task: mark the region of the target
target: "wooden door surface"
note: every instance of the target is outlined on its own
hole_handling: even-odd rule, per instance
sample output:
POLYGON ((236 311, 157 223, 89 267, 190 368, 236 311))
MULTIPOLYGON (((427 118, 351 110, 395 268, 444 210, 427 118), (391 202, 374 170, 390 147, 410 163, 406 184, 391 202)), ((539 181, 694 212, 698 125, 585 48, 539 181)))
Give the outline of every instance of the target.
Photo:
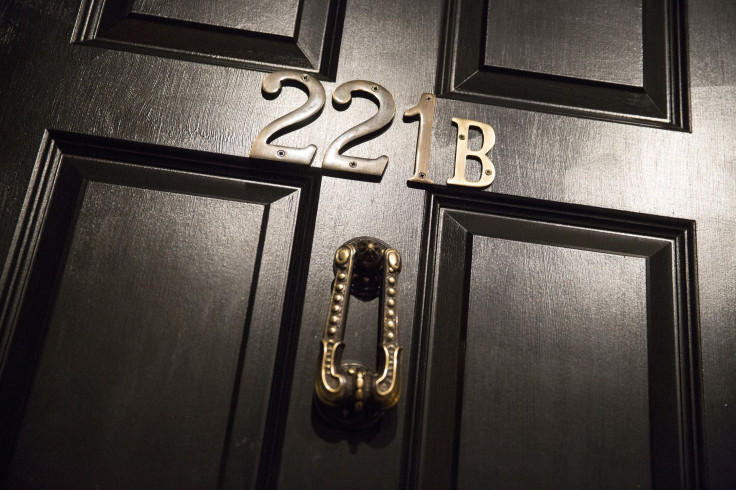
MULTIPOLYGON (((0 285, 0 476, 7 488, 736 488, 736 219, 736 3, 730 0, 511 1, 229 0, 10 0, 0 3, 0 285), (369 429, 345 430, 326 421, 314 407, 314 375, 330 302, 335 250, 361 235, 378 238, 401 252, 396 312, 403 355, 401 400, 369 429), (345 152, 363 158, 390 157, 380 178, 322 169, 326 149, 339 135, 377 112, 371 99, 356 97, 346 109, 329 101, 334 89, 350 80, 369 80, 390 91, 398 109, 390 127, 345 152), (287 69, 322 81, 328 100, 320 115, 277 139, 279 145, 318 148, 311 165, 248 158, 253 141, 266 125, 305 102, 305 93, 289 85, 272 97, 260 90, 267 73, 287 69), (452 117, 484 122, 495 129, 495 182, 487 190, 451 185, 458 139, 480 149, 481 132, 459 135, 452 117), (424 92, 437 94, 427 183, 407 183, 414 172, 418 124, 401 116, 424 92)), ((379 301, 351 300, 343 358, 375 367, 379 301)), ((481 165, 468 163, 468 180, 480 179, 481 165)))

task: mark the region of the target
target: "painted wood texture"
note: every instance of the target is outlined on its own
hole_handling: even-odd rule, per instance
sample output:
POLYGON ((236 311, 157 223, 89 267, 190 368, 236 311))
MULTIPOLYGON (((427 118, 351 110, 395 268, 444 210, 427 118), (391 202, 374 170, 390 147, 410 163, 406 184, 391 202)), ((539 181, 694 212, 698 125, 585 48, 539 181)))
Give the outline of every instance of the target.
POLYGON ((552 0, 516 2, 510 1, 493 1, 488 4, 485 22, 484 66, 504 68, 534 73, 627 85, 637 87, 643 87, 643 67, 644 43, 642 0, 634 0, 573 2, 552 0))
POLYGON ((296 0, 273 2, 266 0, 250 0, 246 3, 229 0, 212 0, 206 3, 189 0, 182 1, 166 0, 134 0, 130 8, 131 12, 175 20, 180 20, 197 23, 283 36, 294 36, 297 26, 299 10, 307 2, 296 0))
POLYGON ((486 269, 480 264, 503 263, 514 265, 471 275, 468 298, 468 323, 466 327, 461 419, 458 451, 457 488, 474 488, 477 481, 492 481, 504 488, 540 488, 553 480, 568 488, 651 488, 647 326, 646 259, 475 236, 473 240, 472 271, 486 269), (528 299, 522 303, 516 301, 520 296, 528 299), (490 462, 487 454, 497 455, 490 462), (566 274, 549 273, 564 270, 566 274))
MULTIPOLYGON (((288 176, 270 184, 248 181, 240 168, 229 176, 194 173, 194 154, 184 160, 157 147, 154 154, 116 142, 48 134, 37 171, 39 178, 26 220, 28 244, 18 252, 0 321, 4 334, 3 378, 0 384, 3 435, 3 473, 9 465, 8 486, 177 486, 256 485, 262 454, 266 467, 273 438, 279 436, 278 409, 283 394, 272 386, 280 381, 272 366, 290 367, 288 350, 298 330, 294 322, 300 301, 286 288, 289 280, 299 284, 304 271, 293 259, 309 249, 302 232, 309 228, 312 179, 288 176), (39 358, 35 367, 25 360, 39 358)), ((208 172, 228 173, 226 162, 207 159, 208 172)))
POLYGON ((608 2, 599 4, 588 2, 552 2, 528 1, 520 8, 513 2, 447 0, 436 91, 442 96, 479 103, 486 103, 680 130, 689 130, 685 15, 684 3, 677 1, 608 2))
MULTIPOLYGON (((293 187, 309 195, 294 228, 303 252, 291 255, 280 340, 269 381, 267 420, 232 418, 228 452, 241 466, 221 465, 215 485, 242 482, 252 488, 303 488, 306 484, 326 488, 406 488, 429 469, 449 467, 434 460, 423 467, 418 442, 429 436, 453 440, 457 417, 425 429, 418 407, 434 395, 421 381, 427 370, 450 364, 425 364, 431 345, 425 342, 424 278, 431 258, 428 194, 443 195, 445 187, 407 187, 414 163, 416 126, 397 120, 383 134, 346 152, 357 155, 389 155, 390 161, 381 181, 370 182, 318 175, 326 147, 341 133, 376 112, 370 101, 356 100, 342 113, 329 105, 315 122, 276 140, 282 145, 319 147, 311 171, 245 159, 256 134, 273 119, 299 106, 307 97, 288 86, 277 100, 266 100, 260 92, 263 71, 283 64, 274 45, 262 51, 264 59, 252 64, 250 54, 234 61, 206 51, 213 41, 194 42, 198 35, 224 35, 222 45, 235 46, 222 18, 202 12, 201 26, 175 21, 173 34, 161 35, 161 21, 120 34, 128 40, 145 35, 146 49, 119 42, 81 43, 80 13, 88 12, 91 4, 78 2, 29 2, 17 0, 0 5, 0 119, 5 135, 0 140, 0 299, 4 316, 23 301, 55 298, 54 282, 33 291, 28 298, 14 293, 28 290, 16 280, 29 272, 38 229, 52 230, 52 245, 65 240, 67 227, 58 218, 35 224, 34 196, 43 195, 45 151, 44 134, 74 134, 80 143, 60 145, 62 153, 143 166, 173 158, 179 171, 196 174, 184 191, 172 191, 161 178, 155 186, 143 178, 129 185, 140 193, 167 197, 165 209, 179 234, 188 222, 175 198, 214 206, 222 186, 202 176, 259 182, 269 188, 293 187), (396 409, 373 431, 349 434, 329 427, 312 413, 312 378, 329 295, 332 257, 339 244, 359 235, 376 236, 402 252, 402 337, 405 344, 406 392, 396 409), (234 435, 249 420, 257 430, 272 427, 255 458, 247 439, 234 435), (187 55, 165 48, 166 42, 187 43, 187 55)), ((736 488, 736 356, 736 303, 736 256, 732 242, 736 232, 736 88, 736 5, 726 0, 706 0, 695 2, 641 2, 669 12, 661 21, 687 28, 687 44, 667 44, 679 56, 681 85, 665 93, 668 104, 681 96, 680 120, 656 117, 657 123, 648 127, 625 100, 567 83, 561 93, 575 95, 568 107, 611 103, 604 117, 574 110, 486 98, 438 98, 432 142, 431 177, 440 184, 452 176, 456 133, 450 117, 462 117, 490 123, 498 138, 491 155, 498 174, 492 188, 482 192, 450 191, 473 202, 512 202, 539 209, 526 220, 546 222, 559 210, 614 218, 634 212, 648 224, 671 220, 688 225, 691 309, 685 316, 699 328, 688 344, 701 368, 689 381, 693 414, 702 399, 702 432, 694 428, 690 436, 697 451, 691 488, 736 488)), ((331 68, 304 68, 322 73, 328 95, 337 84, 356 79, 373 79, 393 93, 399 112, 416 104, 417 96, 443 84, 437 68, 445 63, 446 2, 439 0, 404 2, 354 0, 334 10, 340 34, 339 48, 322 55, 331 68)), ((511 55, 506 62, 559 76, 580 75, 635 83, 635 71, 615 72, 633 53, 627 43, 612 46, 616 54, 609 64, 586 63, 580 51, 557 49, 544 67, 531 54, 540 43, 564 43, 551 36, 527 39, 507 50, 500 41, 493 44, 511 55)), ((371 316, 355 314, 349 320, 351 356, 370 364, 375 348, 371 316)), ((472 267, 473 275, 494 277, 496 267, 521 276, 533 273, 518 260, 505 259, 472 267)), ((196 21, 200 6, 165 12, 172 4, 139 1, 141 11, 196 21)), ((53 278, 67 248, 52 246, 36 262, 53 278)), ((624 11, 605 11, 619 21, 602 21, 612 38, 639 7, 625 4, 624 11)), ((48 323, 37 317, 28 333, 30 345, 40 344, 48 323)), ((545 306, 534 293, 546 287, 538 283, 524 296, 514 298, 515 304, 545 306)), ((22 424, 25 404, 2 417, 17 434, 22 424)), ((10 465, 16 446, 2 430, 3 465, 10 465)), ((116 198, 101 209, 130 209, 115 179, 116 198)), ((13 379, 28 382, 36 359, 22 356, 17 361, 26 374, 13 379)), ((250 335, 272 333, 273 324, 253 320, 250 335)), ((64 216, 74 216, 76 199, 52 207, 64 216)), ((327 40, 330 32, 301 16, 301 23, 327 40)), ((587 266, 569 262, 569 277, 586 277, 587 266)), ((601 266, 604 279, 628 259, 618 255, 613 264, 601 266)), ((563 283, 567 270, 547 270, 551 283, 563 283)), ((663 481, 651 452, 652 486, 663 481)), ((272 32, 284 32, 293 21, 273 21, 272 32)), ((520 236, 521 250, 545 246, 520 236)), ((238 406, 251 401, 249 388, 239 391, 238 406)), ((580 13, 582 24, 598 22, 593 12, 580 13)), ((625 342, 635 354, 641 346, 636 335, 625 342)), ((194 234, 199 250, 207 256, 206 239, 194 234)), ((441 285, 447 299, 458 297, 452 287, 441 285)), ((3 389, 17 389, 3 371, 3 389)), ((523 99, 548 92, 523 89, 523 99)), ((263 255, 264 263, 283 258, 276 253, 263 255)), ((2 337, 11 346, 7 324, 4 319, 2 337)), ((510 378, 499 378, 495 387, 509 386, 510 378)), ((647 472, 642 465, 630 470, 633 476, 647 472)), ((192 285, 205 297, 205 283, 192 285)), ((482 316, 467 325, 482 325, 487 319, 482 316)), ((637 418, 637 435, 646 422, 637 418)), ((683 397, 667 407, 682 407, 683 397)), ((651 45, 643 29, 641 43, 651 45)), ((596 440, 607 440, 601 427, 596 440)), ((647 318, 648 325, 667 320, 647 318)), ((613 351, 625 355, 621 343, 613 351)), ((270 313, 266 306, 251 311, 270 313)), ((634 406, 626 417, 641 412, 634 406)), ((436 406, 446 411, 449 401, 436 406)))
POLYGON ((700 437, 698 327, 694 277, 694 223, 635 215, 611 215, 600 210, 568 207, 555 209, 548 204, 496 199, 461 199, 438 195, 432 199, 424 301, 418 363, 421 367, 414 408, 413 483, 419 486, 474 487, 480 481, 499 481, 503 487, 543 487, 547 481, 561 481, 565 487, 644 485, 654 488, 691 488, 700 484, 703 457, 700 437), (580 256, 577 250, 636 258, 636 266, 599 256, 572 267, 556 267, 564 256, 580 256), (493 252, 502 254, 508 246, 497 241, 510 241, 519 253, 512 258, 489 260, 489 243, 494 243, 493 252), (571 381, 571 372, 577 379, 536 410, 534 400, 571 381), (525 409, 513 406, 516 397, 529 400, 533 414, 518 423, 525 409), (491 396, 492 386, 504 386, 507 381, 513 386, 513 395, 491 396), (497 263, 495 270, 475 280, 481 263, 497 263), (482 340, 496 329, 507 332, 490 345, 482 340), (532 260, 527 260, 530 244, 558 247, 554 252, 535 246, 532 260), (580 452, 593 438, 600 449, 580 452), (524 275, 544 272, 524 287, 524 275), (597 279, 588 278, 595 263, 601 264, 597 279), (502 286, 506 274, 516 277, 514 285, 502 286), (482 301, 496 287, 504 291, 482 301), (590 335, 593 328, 605 330, 604 334, 590 335), (497 279, 491 289, 486 278, 497 279), (524 458, 514 451, 523 446, 524 458), (615 435, 626 426, 626 436, 615 435), (596 376, 596 368, 607 372, 596 376), (619 385, 623 377, 630 385, 619 385))
POLYGON ((136 2, 91 0, 84 0, 80 9, 72 38, 76 42, 176 58, 268 71, 287 68, 300 69, 325 78, 334 78, 342 28, 344 4, 342 0, 304 0, 286 3, 259 1, 246 3, 230 0, 203 3, 142 0, 136 2))
POLYGON ((251 281, 256 264, 258 240, 248 239, 259 234, 263 216, 262 206, 90 182, 87 186, 56 297, 57 306, 51 317, 14 462, 18 475, 11 474, 11 486, 23 481, 28 474, 41 486, 136 485, 191 487, 211 486, 216 481, 236 371, 251 281), (161 459, 179 460, 160 469, 161 459), (190 284, 206 284, 207 294, 190 284), (187 210, 172 217, 171 208, 187 210), (138 468, 134 474, 124 468, 138 468), (240 227, 228 225, 237 221, 240 227))

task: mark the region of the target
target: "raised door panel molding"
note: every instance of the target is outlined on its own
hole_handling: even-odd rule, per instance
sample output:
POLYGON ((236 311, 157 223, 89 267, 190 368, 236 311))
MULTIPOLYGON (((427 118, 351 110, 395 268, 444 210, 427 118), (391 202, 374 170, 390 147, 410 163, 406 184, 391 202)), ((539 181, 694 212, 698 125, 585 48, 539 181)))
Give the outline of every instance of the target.
POLYGON ((306 275, 305 257, 309 254, 319 181, 317 173, 265 171, 246 159, 55 132, 45 136, 11 251, 0 281, 0 414, 0 433, 17 442, 0 448, 0 478, 15 486, 31 481, 40 486, 211 487, 259 487, 277 456, 283 423, 278 413, 286 395, 293 366, 290 350, 296 341, 306 275))
POLYGON ((454 99, 685 131, 689 130, 689 95, 688 90, 685 6, 683 0, 600 1, 550 2, 538 0, 503 1, 446 0, 436 91, 440 96, 454 99))
POLYGON ((72 36, 72 42, 86 43, 110 48, 194 61, 268 71, 283 69, 296 69, 311 73, 320 78, 334 80, 341 37, 345 4, 344 0, 295 0, 279 3, 259 1, 251 2, 224 0, 201 2, 173 2, 169 0, 85 0, 82 4, 72 36))
POLYGON ((420 279, 419 349, 413 366, 418 370, 412 409, 411 459, 406 477, 410 487, 462 488, 466 482, 495 481, 502 487, 534 488, 557 480, 577 488, 614 488, 625 486, 648 488, 697 488, 704 483, 698 324, 696 293, 694 222, 690 221, 496 195, 465 198, 441 193, 430 195, 426 229, 426 268, 420 279))

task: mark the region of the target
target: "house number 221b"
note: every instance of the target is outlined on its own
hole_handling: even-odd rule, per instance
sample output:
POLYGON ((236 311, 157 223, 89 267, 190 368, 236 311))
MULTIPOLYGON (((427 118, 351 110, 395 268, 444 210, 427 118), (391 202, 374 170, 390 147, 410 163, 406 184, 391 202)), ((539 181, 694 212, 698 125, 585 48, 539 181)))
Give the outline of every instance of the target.
MULTIPOLYGON (((269 74, 262 83, 263 92, 277 95, 285 84, 300 86, 307 92, 308 99, 301 107, 275 120, 262 129, 256 137, 250 151, 250 157, 262 159, 308 165, 312 164, 317 148, 314 144, 301 148, 282 146, 270 143, 275 138, 287 132, 291 128, 308 124, 318 117, 325 104, 325 91, 320 81, 308 74, 292 70, 285 70, 269 74)), ((380 177, 384 172, 389 160, 388 156, 384 155, 374 158, 368 158, 342 155, 341 150, 355 140, 372 136, 391 123, 395 115, 395 104, 393 96, 379 84, 364 80, 353 80, 342 84, 335 88, 332 99, 337 106, 347 106, 356 92, 362 92, 379 107, 374 116, 343 133, 327 148, 322 164, 322 169, 380 177)), ((454 176, 446 184, 479 188, 490 186, 495 177, 495 169, 487 154, 496 142, 493 128, 486 123, 453 117, 452 121, 458 128, 454 176), (481 178, 475 182, 467 180, 465 166, 468 158, 478 159, 482 167, 481 178), (483 136, 483 144, 479 150, 468 150, 468 137, 470 126, 479 129, 483 136)), ((429 176, 429 161, 435 105, 435 95, 424 92, 417 104, 404 113, 406 118, 419 117, 419 130, 417 142, 414 174, 408 181, 429 184, 434 183, 429 176)))

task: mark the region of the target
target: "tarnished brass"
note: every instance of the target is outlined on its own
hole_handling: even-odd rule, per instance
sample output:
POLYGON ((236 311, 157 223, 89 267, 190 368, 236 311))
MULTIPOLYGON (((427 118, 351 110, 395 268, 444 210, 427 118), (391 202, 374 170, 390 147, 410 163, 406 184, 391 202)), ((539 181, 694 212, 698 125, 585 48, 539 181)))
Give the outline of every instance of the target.
POLYGON ((447 181, 447 184, 478 188, 483 188, 491 185, 495 177, 495 168, 491 160, 488 158, 487 153, 491 150, 495 143, 495 133, 492 127, 488 124, 471 120, 453 117, 452 122, 456 124, 458 128, 458 132, 456 148, 455 173, 453 177, 447 181), (482 167, 481 176, 478 181, 468 181, 466 175, 466 161, 468 157, 477 158, 480 162, 482 167), (474 151, 468 149, 468 136, 470 127, 475 127, 481 130, 483 138, 483 143, 481 149, 474 151))
POLYGON ((363 80, 353 80, 342 84, 333 91, 333 100, 337 105, 344 106, 350 103, 354 92, 360 92, 366 95, 378 104, 378 111, 373 117, 350 129, 338 137, 326 150, 322 165, 324 169, 375 176, 382 176, 390 158, 385 155, 372 159, 359 157, 345 156, 340 153, 344 147, 354 141, 375 133, 391 123, 395 114, 395 102, 391 93, 382 86, 374 82, 363 80))
POLYGON ((284 132, 288 128, 307 121, 319 113, 325 105, 325 92, 321 82, 309 74, 293 70, 284 70, 269 74, 262 83, 262 90, 269 94, 278 94, 281 90, 283 84, 288 81, 293 84, 304 87, 308 93, 308 98, 304 105, 272 122, 262 129, 256 137, 251 147, 249 156, 254 158, 310 165, 318 148, 313 144, 303 148, 297 148, 271 144, 270 141, 284 132))
POLYGON ((386 410, 395 406, 399 399, 401 388, 400 376, 401 348, 398 344, 398 278, 401 268, 401 260, 399 252, 377 239, 368 237, 360 237, 345 243, 337 249, 334 259, 334 280, 315 381, 316 406, 319 412, 328 420, 339 426, 349 428, 361 428, 375 423, 386 410), (346 319, 351 294, 366 301, 380 296, 381 340, 379 346, 383 366, 378 373, 356 362, 341 362, 346 319))
POLYGON ((403 114, 405 118, 419 117, 419 129, 416 149, 415 166, 415 171, 413 176, 408 180, 411 182, 426 183, 430 184, 433 183, 429 175, 429 163, 431 144, 432 129, 435 109, 435 95, 430 93, 423 93, 418 103, 403 114))

